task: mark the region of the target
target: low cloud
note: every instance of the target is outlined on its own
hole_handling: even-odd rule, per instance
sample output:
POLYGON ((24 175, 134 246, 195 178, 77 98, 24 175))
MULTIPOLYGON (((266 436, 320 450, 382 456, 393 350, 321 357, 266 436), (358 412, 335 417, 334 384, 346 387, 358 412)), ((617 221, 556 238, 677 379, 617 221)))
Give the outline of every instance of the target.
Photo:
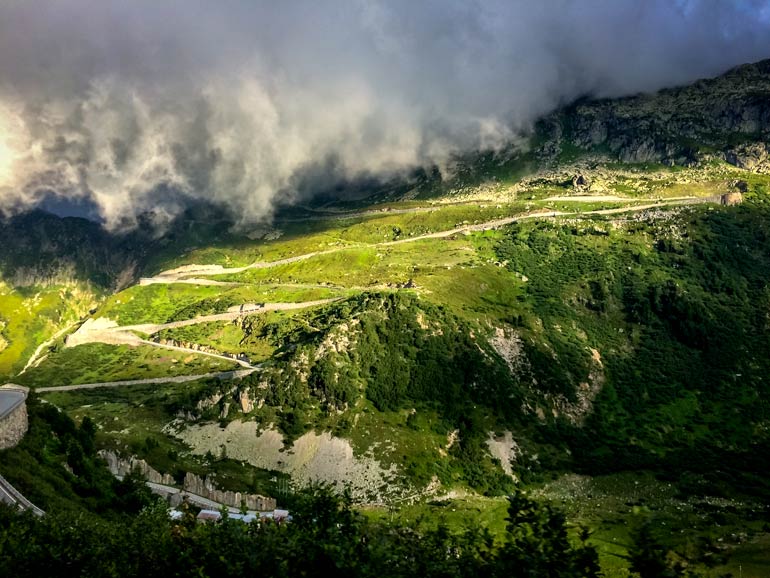
POLYGON ((9 213, 34 207, 47 197, 92 202, 109 228, 133 227, 139 214, 151 210, 160 222, 174 217, 191 201, 204 199, 223 205, 244 223, 269 219, 277 202, 289 202, 336 180, 392 176, 419 166, 446 165, 453 155, 466 150, 498 147, 528 130, 539 116, 581 95, 615 96, 659 89, 719 73, 732 66, 770 56, 770 0, 543 0, 439 0, 353 0, 349 2, 200 0, 135 1, 11 0, 0 5, 0 212, 9 213))

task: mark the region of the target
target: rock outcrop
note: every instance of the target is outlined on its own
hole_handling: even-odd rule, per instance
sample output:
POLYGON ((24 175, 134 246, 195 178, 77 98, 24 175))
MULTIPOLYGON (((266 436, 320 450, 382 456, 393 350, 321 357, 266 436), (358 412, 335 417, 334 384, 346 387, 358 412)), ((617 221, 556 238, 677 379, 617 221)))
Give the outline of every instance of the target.
POLYGON ((715 79, 701 81, 686 87, 663 90, 656 94, 616 99, 584 100, 555 113, 540 123, 540 132, 545 138, 538 157, 556 159, 566 143, 584 150, 602 151, 626 163, 660 163, 685 166, 696 164, 707 151, 738 167, 755 172, 770 172, 770 150, 766 144, 770 135, 770 59, 754 64, 738 67, 715 79))
POLYGON ((254 400, 250 396, 248 389, 239 392, 239 402, 241 409, 242 413, 251 413, 254 409, 254 400))
MULTIPOLYGON (((216 486, 212 477, 208 476, 203 478, 187 471, 183 481, 182 488, 184 492, 188 492, 220 504, 237 508, 244 506, 249 510, 258 511, 269 511, 276 509, 276 499, 262 495, 220 490, 216 486)), ((122 477, 132 472, 137 471, 149 482, 166 486, 176 486, 176 480, 169 474, 162 474, 153 468, 145 461, 134 456, 125 459, 112 451, 102 450, 98 453, 107 463, 109 470, 113 475, 122 477)))
POLYGON ((578 174, 573 177, 572 182, 573 188, 577 191, 586 191, 590 189, 591 182, 589 178, 582 174, 578 174))
POLYGON ((725 157, 726 161, 740 168, 754 172, 770 172, 770 145, 763 143, 749 143, 733 148, 726 152, 725 157))
POLYGON ((135 457, 123 458, 119 456, 114 452, 105 450, 99 450, 98 455, 107 462, 108 468, 113 475, 122 477, 134 471, 138 471, 146 481, 158 484, 167 485, 174 485, 176 480, 169 474, 162 474, 153 468, 145 461, 135 457))
POLYGON ((228 491, 224 491, 216 488, 212 479, 208 475, 204 478, 188 472, 185 476, 183 484, 184 491, 204 497, 218 503, 237 508, 244 506, 249 510, 264 511, 274 510, 276 507, 276 499, 256 494, 228 491))
POLYGON ((721 195, 720 200, 720 205, 730 206, 737 205, 743 202, 743 197, 742 193, 738 192, 732 192, 721 195))

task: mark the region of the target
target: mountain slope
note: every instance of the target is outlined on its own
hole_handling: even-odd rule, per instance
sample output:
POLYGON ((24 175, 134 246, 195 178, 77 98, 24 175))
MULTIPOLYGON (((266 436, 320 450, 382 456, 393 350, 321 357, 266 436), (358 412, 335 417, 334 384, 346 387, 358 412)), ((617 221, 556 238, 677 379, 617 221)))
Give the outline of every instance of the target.
MULTIPOLYGON (((99 345, 57 341, 37 367, 13 379, 39 387, 37 393, 78 419, 88 416, 101 427, 95 439, 99 446, 143 458, 158 470, 181 479, 185 472, 206 473, 222 489, 274 492, 279 474, 350 485, 359 502, 379 503, 466 493, 493 495, 508 492, 517 482, 538 483, 560 475, 631 476, 674 483, 682 506, 704 515, 692 522, 664 507, 667 521, 683 531, 671 543, 683 552, 714 526, 703 503, 716 498, 734 500, 733 524, 757 533, 770 496, 764 469, 770 454, 768 391, 770 370, 770 184, 766 143, 770 129, 770 62, 735 69, 720 78, 652 95, 609 101, 581 101, 542 120, 528 147, 460 158, 452 176, 440 182, 428 174, 378 188, 369 199, 284 211, 269 228, 229 232, 218 214, 180 223, 164 236, 136 241, 102 240, 95 230, 70 239, 87 247, 70 265, 99 297, 114 289, 88 317, 99 345), (193 381, 45 392, 45 382, 119 381, 150 374, 187 375, 186 367, 205 367, 204 354, 235 356, 255 370, 223 379, 204 375, 193 381), (116 332, 132 335, 155 353, 122 370, 126 344, 113 342, 116 332), (106 362, 101 380, 95 350, 106 362)), ((20 251, 10 254, 4 276, 37 286, 54 273, 34 274, 20 251)), ((62 256, 45 225, 25 247, 42 258, 62 256)))

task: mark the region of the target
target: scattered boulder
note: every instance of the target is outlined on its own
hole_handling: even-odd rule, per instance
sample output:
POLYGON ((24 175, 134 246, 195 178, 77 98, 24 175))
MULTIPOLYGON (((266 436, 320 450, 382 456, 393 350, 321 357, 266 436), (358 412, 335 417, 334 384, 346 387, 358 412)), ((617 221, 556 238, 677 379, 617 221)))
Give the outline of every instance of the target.
POLYGON ((743 199, 742 193, 738 192, 729 192, 721 195, 720 200, 720 204, 726 206, 733 206, 742 203, 743 199))
POLYGON ((767 144, 761 143, 752 143, 737 147, 729 151, 725 155, 725 160, 729 163, 743 169, 755 172, 761 172, 762 170, 770 168, 770 150, 767 144))
POLYGON ((588 190, 590 187, 590 179, 584 175, 578 174, 573 177, 572 182, 573 187, 577 190, 588 190))
POLYGON ((248 390, 244 390, 239 393, 239 402, 243 413, 249 413, 253 411, 254 407, 254 400, 250 398, 249 392, 248 390))
POLYGON ((730 183, 731 187, 736 189, 741 193, 747 193, 748 191, 749 186, 747 182, 743 180, 736 180, 730 183))

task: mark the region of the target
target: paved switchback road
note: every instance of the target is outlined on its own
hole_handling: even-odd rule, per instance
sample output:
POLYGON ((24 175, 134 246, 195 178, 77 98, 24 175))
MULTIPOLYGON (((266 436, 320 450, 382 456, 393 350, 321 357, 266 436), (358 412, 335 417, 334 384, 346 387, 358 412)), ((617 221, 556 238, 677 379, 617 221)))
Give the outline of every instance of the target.
POLYGON ((339 299, 326 299, 314 301, 295 303, 270 303, 259 306, 245 305, 238 307, 236 311, 163 324, 143 324, 128 326, 118 326, 106 319, 101 323, 84 323, 79 330, 72 335, 67 346, 74 346, 87 343, 123 344, 132 346, 143 345, 211 357, 239 364, 244 369, 235 371, 215 372, 197 375, 179 376, 78 384, 35 388, 39 392, 69 391, 132 385, 171 383, 182 383, 206 378, 229 379, 238 379, 257 371, 259 367, 236 357, 159 343, 139 338, 132 331, 153 334, 165 329, 170 329, 214 321, 232 320, 245 315, 269 311, 279 311, 300 309, 334 302, 339 299))

